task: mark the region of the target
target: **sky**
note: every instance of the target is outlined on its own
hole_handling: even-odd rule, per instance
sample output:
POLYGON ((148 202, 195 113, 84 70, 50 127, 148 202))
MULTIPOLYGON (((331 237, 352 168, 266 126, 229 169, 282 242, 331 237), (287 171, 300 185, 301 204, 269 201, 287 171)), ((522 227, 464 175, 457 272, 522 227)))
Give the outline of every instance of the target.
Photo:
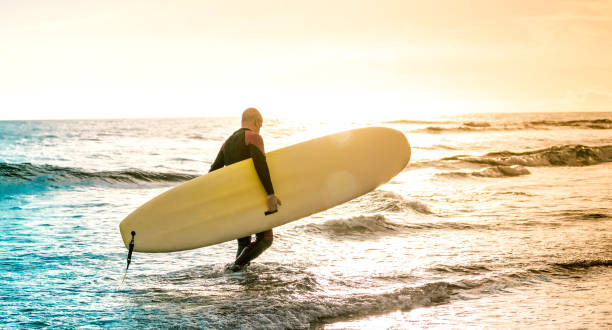
POLYGON ((0 119, 35 119, 238 116, 245 107, 256 106, 266 116, 281 117, 411 119, 427 116, 473 112, 572 111, 612 111, 612 1, 557 1, 419 0, 331 1, 244 0, 222 1, 134 1, 0 0, 0 119))

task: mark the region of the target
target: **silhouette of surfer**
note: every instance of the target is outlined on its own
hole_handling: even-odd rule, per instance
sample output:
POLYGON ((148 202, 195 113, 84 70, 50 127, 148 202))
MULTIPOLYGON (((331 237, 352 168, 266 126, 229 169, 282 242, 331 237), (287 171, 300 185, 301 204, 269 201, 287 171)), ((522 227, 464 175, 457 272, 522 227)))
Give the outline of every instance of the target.
MULTIPOLYGON (((209 171, 210 172, 246 159, 252 158, 258 176, 267 193, 267 199, 268 213, 276 212, 281 203, 275 194, 271 180, 268 166, 266 160, 263 140, 259 133, 261 127, 264 119, 256 108, 247 108, 242 115, 242 122, 241 128, 233 133, 225 142, 222 146, 218 154, 209 171)), ((238 239, 238 247, 235 262, 227 268, 233 271, 237 271, 241 270, 270 246, 273 240, 273 231, 270 229, 263 232, 257 233, 255 241, 251 243, 251 235, 244 237, 238 239)))

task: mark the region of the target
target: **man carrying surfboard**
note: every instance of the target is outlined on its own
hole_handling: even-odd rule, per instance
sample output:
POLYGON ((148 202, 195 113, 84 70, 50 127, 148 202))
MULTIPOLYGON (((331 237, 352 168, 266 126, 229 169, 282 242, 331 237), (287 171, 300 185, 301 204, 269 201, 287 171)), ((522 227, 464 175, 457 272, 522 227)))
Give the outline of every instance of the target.
MULTIPOLYGON (((233 133, 225 142, 222 146, 218 154, 209 171, 210 172, 246 159, 252 158, 258 176, 267 194, 268 213, 276 212, 281 202, 274 193, 269 171, 265 156, 265 152, 263 140, 259 133, 261 127, 264 119, 256 108, 247 108, 242 115, 241 128, 233 133)), ((257 233, 255 242, 251 242, 251 236, 243 237, 238 239, 238 247, 235 261, 229 268, 234 271, 241 270, 270 246, 273 240, 273 234, 272 229, 263 232, 257 233)))

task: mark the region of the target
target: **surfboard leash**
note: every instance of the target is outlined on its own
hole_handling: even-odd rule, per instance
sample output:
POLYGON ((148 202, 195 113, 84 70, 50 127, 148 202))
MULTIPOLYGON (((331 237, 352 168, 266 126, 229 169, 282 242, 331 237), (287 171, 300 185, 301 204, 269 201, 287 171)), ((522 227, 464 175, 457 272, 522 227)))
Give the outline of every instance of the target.
POLYGON ((129 249, 127 259, 127 264, 124 276, 123 277, 122 281, 119 287, 120 288, 123 284, 126 278, 129 267, 131 262, 131 258, 134 247, 134 238, 136 234, 135 231, 132 231, 131 233, 132 237, 130 242, 129 245, 129 249))

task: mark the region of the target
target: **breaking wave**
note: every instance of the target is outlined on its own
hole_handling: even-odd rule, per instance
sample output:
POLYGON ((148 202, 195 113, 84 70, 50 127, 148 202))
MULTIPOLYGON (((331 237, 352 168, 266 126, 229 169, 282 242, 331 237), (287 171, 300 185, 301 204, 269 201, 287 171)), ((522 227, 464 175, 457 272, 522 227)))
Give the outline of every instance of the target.
POLYGON ((597 129, 612 129, 612 120, 608 119, 596 119, 594 120, 582 120, 560 121, 553 121, 545 120, 522 122, 511 122, 494 125, 488 122, 475 122, 473 121, 460 123, 456 122, 436 122, 402 121, 400 120, 388 123, 409 124, 434 124, 439 126, 430 126, 423 128, 412 130, 412 132, 419 133, 451 133, 491 131, 507 131, 527 129, 549 129, 562 128, 597 129))
POLYGON ((420 201, 408 200, 404 199, 401 195, 390 191, 376 190, 371 193, 357 199, 356 202, 363 205, 368 205, 368 211, 373 212, 404 212, 409 211, 424 214, 432 214, 432 212, 428 206, 420 201))
MULTIPOLYGON (((594 267, 608 267, 612 266, 612 259, 582 259, 563 262, 550 262, 527 264, 517 264, 515 269, 521 269, 521 271, 510 273, 503 273, 503 277, 507 277, 517 279, 529 277, 535 274, 562 274, 568 271, 582 271, 594 267)), ((474 263, 476 264, 458 265, 447 265, 443 264, 433 265, 430 270, 438 273, 449 274, 462 274, 481 275, 487 273, 495 272, 499 265, 483 263, 474 263)), ((459 287, 462 281, 456 283, 459 287)))
POLYGON ((468 132, 481 131, 484 129, 480 129, 476 127, 464 126, 447 127, 435 126, 430 126, 425 128, 413 130, 412 132, 419 133, 441 133, 464 132, 468 132))
POLYGON ((476 127, 480 128, 491 127, 491 124, 487 122, 466 122, 462 124, 464 125, 462 126, 467 127, 476 127))
POLYGON ((483 169, 479 171, 471 172, 460 172, 462 171, 439 173, 435 176, 442 177, 468 177, 472 176, 494 178, 513 177, 530 174, 530 171, 520 165, 516 165, 506 166, 501 165, 497 166, 489 167, 483 169))
MULTIPOLYGON (((196 290, 178 290, 172 285, 175 281, 182 288, 187 283, 195 287, 224 285, 223 276, 214 266, 199 270, 196 276, 190 273, 166 274, 162 280, 166 285, 152 290, 147 287, 132 290, 136 299, 150 299, 162 305, 189 307, 191 313, 195 312, 199 318, 182 318, 181 326, 204 328, 268 328, 273 329, 296 328, 307 328, 334 320, 358 316, 365 316, 397 310, 409 310, 448 302, 456 290, 470 289, 483 285, 487 285, 489 281, 475 281, 457 284, 445 281, 434 281, 429 283, 406 285, 400 287, 371 290, 363 286, 365 283, 333 276, 314 275, 303 269, 286 266, 255 263, 243 274, 230 280, 252 291, 257 290, 266 294, 249 295, 229 289, 223 294, 203 294, 196 290), (339 294, 328 292, 320 285, 320 281, 333 283, 340 288, 351 287, 350 292, 339 294), (354 290, 360 286, 364 290, 354 290)), ((144 315, 136 321, 148 326, 154 324, 158 327, 176 326, 165 322, 175 321, 174 314, 183 315, 184 309, 166 309, 161 316, 157 313, 144 315)), ((138 281, 149 281, 143 278, 138 281)))
POLYGON ((580 145, 566 145, 562 146, 554 146, 549 148, 533 151, 518 153, 507 151, 489 153, 481 157, 463 156, 464 155, 444 158, 443 161, 456 160, 473 163, 500 166, 511 166, 515 165, 536 167, 539 166, 580 166, 593 165, 612 161, 612 145, 595 147, 591 147, 580 145))
MULTIPOLYGON (((190 313, 196 312, 199 318, 182 318, 184 311, 171 309, 163 314, 178 314, 183 327, 226 329, 306 329, 327 321, 388 312, 398 310, 405 310, 447 303, 454 293, 454 285, 441 281, 413 287, 405 287, 382 293, 355 293, 338 295, 324 294, 317 296, 309 294, 300 297, 274 294, 274 292, 267 292, 247 301, 239 301, 231 295, 220 295, 220 297, 207 297, 192 293, 186 297, 161 293, 145 293, 157 302, 161 301, 181 306, 186 305, 191 307, 190 313)), ((144 317, 136 319, 137 325, 163 327, 174 327, 176 320, 169 321, 152 312, 144 317)))
POLYGON ((171 182, 180 182, 189 180, 197 177, 197 175, 181 173, 157 172, 135 169, 131 169, 112 171, 89 171, 77 168, 63 167, 45 164, 43 165, 36 165, 29 163, 19 163, 15 164, 7 163, 0 163, 0 193, 24 193, 30 190, 34 191, 47 189, 100 183, 115 184, 119 183, 128 184, 171 182))
POLYGON ((330 236, 342 236, 369 235, 374 234, 378 235, 394 233, 402 229, 402 225, 390 221, 380 214, 368 216, 359 216, 343 219, 336 219, 328 220, 320 224, 314 223, 302 226, 305 231, 324 234, 330 236))
POLYGON ((602 129, 612 129, 612 120, 608 119, 597 119, 595 120, 582 120, 560 121, 549 121, 545 120, 537 121, 531 121, 526 123, 526 127, 550 126, 553 127, 577 127, 581 128, 602 129))
POLYGON ((612 266, 612 259, 595 259, 593 260, 582 260, 572 261, 560 263, 556 263, 553 265, 563 268, 571 270, 576 270, 594 267, 608 267, 612 266))
MULTIPOLYGON (((160 305, 188 307, 199 318, 182 318, 182 326, 212 328, 307 328, 341 320, 374 315, 398 310, 407 311, 417 308, 449 303, 453 297, 474 297, 499 293, 510 293, 512 288, 532 285, 539 282, 549 282, 551 276, 561 275, 591 267, 612 265, 612 260, 603 259, 519 266, 510 272, 491 263, 459 264, 435 264, 429 270, 446 277, 460 275, 467 276, 453 280, 439 280, 416 284, 413 276, 409 273, 375 274, 369 279, 355 280, 320 274, 316 276, 298 267, 256 263, 243 274, 227 281, 251 291, 265 292, 267 294, 247 295, 227 289, 229 294, 213 294, 201 293, 197 290, 177 290, 173 283, 182 287, 190 283, 193 287, 226 285, 220 270, 214 267, 161 275, 164 285, 151 290, 148 286, 131 290, 138 302, 155 301, 160 305), (390 279, 404 283, 399 287, 370 290, 370 285, 375 288, 381 283, 386 283, 390 279), (321 282, 331 283, 340 290, 351 287, 350 292, 339 294, 327 291, 321 282)), ((183 315, 185 310, 169 308, 160 315, 156 313, 146 314, 135 320, 137 325, 172 326, 176 315, 183 315)), ((141 275, 140 282, 150 280, 141 275)))
POLYGON ((560 213, 560 216, 567 220, 581 221, 584 220, 594 220, 607 219, 612 218, 612 216, 606 213, 608 211, 602 207, 601 209, 595 208, 583 210, 570 210, 560 213))
POLYGON ((334 238, 363 239, 365 236, 374 238, 382 236, 394 235, 401 232, 441 230, 498 230, 501 228, 499 224, 483 224, 453 221, 448 221, 440 220, 420 222, 406 222, 400 223, 391 220, 380 214, 375 214, 328 220, 321 223, 314 223, 298 226, 299 229, 309 233, 318 234, 334 238))

